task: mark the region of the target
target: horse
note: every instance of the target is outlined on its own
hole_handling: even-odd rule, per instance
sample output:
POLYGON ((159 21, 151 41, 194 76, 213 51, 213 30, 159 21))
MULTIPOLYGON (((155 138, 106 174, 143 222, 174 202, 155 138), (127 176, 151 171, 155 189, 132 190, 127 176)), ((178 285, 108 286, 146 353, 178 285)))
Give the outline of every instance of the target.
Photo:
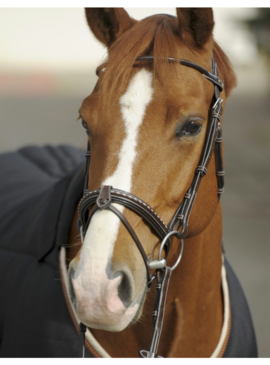
MULTIPOLYGON (((155 327, 163 327, 159 351, 164 357, 202 357, 223 355, 229 338, 230 324, 229 300, 222 254, 222 216, 219 196, 223 191, 223 176, 221 144, 222 115, 226 99, 236 84, 236 78, 228 58, 213 38, 213 13, 211 9, 177 9, 177 17, 160 14, 138 21, 130 17, 124 9, 86 9, 86 19, 92 33, 108 50, 108 60, 97 69, 98 81, 91 95, 84 100, 79 111, 91 148, 91 162, 87 159, 85 195, 73 221, 73 228, 79 219, 83 244, 75 250, 67 249, 67 256, 70 261, 68 275, 69 298, 79 320, 91 329, 91 333, 107 353, 115 357, 133 357, 151 341, 152 332, 151 319, 153 311, 155 327), (163 308, 153 309, 155 292, 148 289, 155 279, 160 297, 168 290, 163 308), (132 205, 134 200, 148 206, 148 214, 132 205), (218 146, 217 161, 211 152, 215 147, 208 144, 210 137, 218 146), (164 230, 161 234, 149 217, 151 212, 164 230), (170 284, 160 294, 162 283, 170 276, 170 284), (175 269, 160 277, 166 266, 175 269), (216 118, 215 133, 211 128, 212 118, 216 118), (163 319, 158 318, 158 310, 166 312, 163 319), (209 154, 202 163, 204 153, 209 154), (155 267, 157 273, 152 277, 155 267)), ((156 357, 161 330, 154 329, 150 350, 140 354, 147 357, 156 357)), ((76 242, 74 229, 70 236, 70 244, 76 242)))
MULTIPOLYGON (((98 80, 91 94, 84 99, 79 110, 79 118, 88 138, 84 174, 80 168, 80 183, 70 183, 69 188, 77 193, 72 203, 66 197, 62 210, 69 210, 68 224, 58 215, 60 231, 65 231, 66 242, 58 235, 54 242, 60 245, 59 264, 63 293, 74 327, 80 335, 83 356, 109 357, 189 357, 256 356, 256 342, 250 315, 242 290, 224 254, 222 246, 222 214, 220 197, 224 190, 224 178, 222 132, 222 117, 226 101, 236 84, 236 77, 229 60, 213 37, 214 22, 212 8, 176 8, 177 16, 157 14, 138 21, 130 17, 123 8, 85 8, 86 19, 92 33, 108 50, 108 59, 97 67, 98 80)), ((37 255, 40 263, 58 257, 58 252, 51 246, 37 255)), ((54 189, 54 199, 58 200, 61 189, 54 189)), ((59 317, 65 309, 62 303, 57 311, 59 317)), ((64 325, 61 319, 61 326, 52 326, 59 333, 64 325)), ((44 350, 48 356, 59 356, 44 350)), ((71 169, 70 175, 79 176, 71 169)), ((44 311, 44 316, 50 316, 49 311, 44 311)), ((50 294, 51 301, 57 296, 50 294)), ((47 196, 42 201, 46 206, 47 196)), ((59 349, 60 342, 54 345, 59 349)))

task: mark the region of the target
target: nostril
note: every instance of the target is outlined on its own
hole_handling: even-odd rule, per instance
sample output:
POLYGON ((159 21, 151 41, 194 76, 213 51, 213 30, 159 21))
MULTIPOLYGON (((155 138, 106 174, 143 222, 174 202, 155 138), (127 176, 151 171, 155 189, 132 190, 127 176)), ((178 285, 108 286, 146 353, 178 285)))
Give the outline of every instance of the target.
POLYGON ((117 264, 119 265, 114 265, 113 270, 107 269, 107 273, 109 280, 121 277, 121 280, 117 288, 117 294, 123 305, 127 308, 131 304, 134 299, 135 291, 135 285, 133 276, 129 268, 124 264, 117 264))
POLYGON ((122 277, 122 279, 120 284, 118 287, 118 295, 120 299, 125 307, 128 307, 129 305, 132 301, 132 297, 133 289, 128 276, 125 272, 121 272, 119 273, 122 277))

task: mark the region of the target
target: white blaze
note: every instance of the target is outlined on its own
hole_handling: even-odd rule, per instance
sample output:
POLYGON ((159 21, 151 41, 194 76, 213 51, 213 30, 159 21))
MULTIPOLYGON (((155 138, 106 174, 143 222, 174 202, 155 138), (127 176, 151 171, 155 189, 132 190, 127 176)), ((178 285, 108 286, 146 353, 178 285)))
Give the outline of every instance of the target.
POLYGON ((137 73, 131 81, 125 94, 120 99, 121 112, 125 126, 126 138, 124 139, 122 147, 119 154, 119 162, 116 171, 108 178, 104 181, 103 185, 111 185, 116 188, 130 192, 131 188, 132 173, 136 155, 137 138, 140 125, 142 124, 146 109, 152 98, 153 91, 151 83, 152 83, 152 74, 143 69, 137 73))
MULTIPOLYGON (((106 268, 112 257, 115 242, 117 238, 120 222, 119 218, 113 213, 106 210, 95 212, 87 231, 82 249, 80 262, 76 270, 74 277, 74 287, 79 285, 81 293, 84 297, 88 297, 91 302, 95 300, 100 301, 103 296, 105 289, 108 293, 120 278, 108 281, 106 272, 106 268), (107 288, 103 287, 106 282, 107 288)), ((146 70, 142 69, 134 75, 125 93, 119 100, 122 116, 124 122, 126 135, 119 154, 119 160, 118 165, 114 173, 105 180, 101 185, 110 185, 116 188, 129 192, 131 191, 132 177, 133 168, 136 157, 136 151, 139 128, 143 121, 147 107, 151 101, 153 92, 152 83, 152 74, 146 70)), ((123 212, 123 206, 115 204, 120 211, 123 212)), ((95 316, 99 316, 97 312, 95 316)), ((105 304, 100 302, 100 305, 105 304)))

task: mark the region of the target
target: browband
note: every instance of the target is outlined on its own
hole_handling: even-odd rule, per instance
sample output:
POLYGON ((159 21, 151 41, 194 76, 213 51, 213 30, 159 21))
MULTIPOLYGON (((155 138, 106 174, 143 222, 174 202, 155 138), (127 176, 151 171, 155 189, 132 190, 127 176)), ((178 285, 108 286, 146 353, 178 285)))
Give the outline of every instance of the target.
MULTIPOLYGON (((168 57, 170 58, 164 58, 164 59, 169 61, 170 62, 178 62, 182 65, 192 68, 198 71, 206 78, 211 81, 214 85, 218 87, 220 91, 222 91, 224 86, 222 81, 219 77, 219 76, 212 73, 208 71, 204 68, 190 61, 182 59, 174 58, 168 57)), ((153 61, 155 57, 151 56, 143 56, 137 58, 136 61, 153 61)))

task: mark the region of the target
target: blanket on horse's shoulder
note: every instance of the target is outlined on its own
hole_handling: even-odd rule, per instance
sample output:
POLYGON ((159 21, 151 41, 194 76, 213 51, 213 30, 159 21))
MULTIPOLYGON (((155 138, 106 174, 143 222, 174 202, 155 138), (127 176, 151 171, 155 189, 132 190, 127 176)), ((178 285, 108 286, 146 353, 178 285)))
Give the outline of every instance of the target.
MULTIPOLYGON (((17 152, 0 154, 0 319, 0 357, 81 357, 81 342, 71 319, 64 297, 61 285, 58 260, 59 247, 68 242, 68 236, 74 210, 81 195, 83 184, 83 152, 70 146, 49 147, 33 147, 20 148, 17 152)), ((224 357, 248 357, 257 356, 256 342, 248 306, 240 285, 229 264, 225 261, 231 302, 232 324, 230 338, 224 357)), ((86 348, 86 357, 93 356, 86 348)))

